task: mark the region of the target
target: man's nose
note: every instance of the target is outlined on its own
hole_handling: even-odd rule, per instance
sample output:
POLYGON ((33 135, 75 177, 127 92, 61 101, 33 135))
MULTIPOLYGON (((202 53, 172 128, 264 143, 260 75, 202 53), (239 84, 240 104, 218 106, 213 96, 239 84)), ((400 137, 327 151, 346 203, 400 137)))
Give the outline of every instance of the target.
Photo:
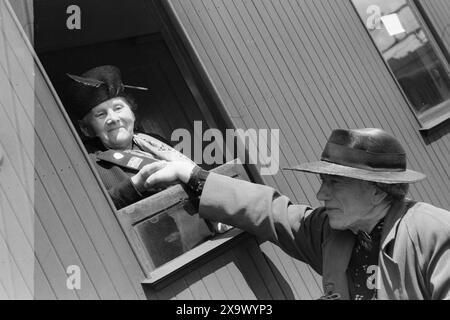
POLYGON ((316 198, 320 201, 322 201, 329 200, 330 196, 328 187, 325 182, 322 182, 321 186, 320 186, 319 190, 316 195, 316 198))

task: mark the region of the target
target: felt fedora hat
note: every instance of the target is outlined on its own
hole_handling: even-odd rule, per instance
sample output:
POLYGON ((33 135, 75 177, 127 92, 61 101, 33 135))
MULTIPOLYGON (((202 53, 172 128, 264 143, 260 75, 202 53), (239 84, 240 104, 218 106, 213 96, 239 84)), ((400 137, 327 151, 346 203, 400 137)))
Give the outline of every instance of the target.
POLYGON ((125 92, 125 88, 129 88, 143 90, 148 90, 147 88, 131 86, 123 84, 120 71, 116 66, 108 65, 104 65, 93 68, 85 72, 80 76, 67 74, 70 79, 72 80, 67 89, 68 102, 71 113, 75 118, 80 119, 84 117, 92 108, 110 99, 118 97, 123 97, 127 98, 128 94, 125 92))
POLYGON ((348 177, 363 180, 389 184, 406 183, 412 183, 417 182, 426 178, 425 174, 407 169, 405 150, 396 138, 381 129, 369 128, 352 130, 340 129, 334 130, 328 140, 322 153, 320 161, 301 164, 292 168, 286 168, 286 170, 290 170, 348 177))

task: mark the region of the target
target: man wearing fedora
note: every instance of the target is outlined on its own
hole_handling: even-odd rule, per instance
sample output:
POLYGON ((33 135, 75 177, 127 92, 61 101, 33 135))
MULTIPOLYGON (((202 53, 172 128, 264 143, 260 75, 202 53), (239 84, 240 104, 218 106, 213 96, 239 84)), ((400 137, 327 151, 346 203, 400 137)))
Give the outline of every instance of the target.
POLYGON ((184 182, 199 198, 199 213, 201 217, 235 226, 276 244, 290 255, 311 265, 314 270, 322 276, 324 295, 321 299, 450 299, 450 212, 425 203, 415 202, 405 198, 409 185, 425 178, 423 174, 407 169, 405 151, 397 139, 381 129, 368 129, 348 130, 340 129, 333 131, 323 151, 320 161, 303 164, 289 170, 319 173, 322 183, 316 197, 323 202, 323 207, 313 208, 306 205, 296 205, 271 187, 251 183, 204 171, 198 167, 180 162, 161 162, 150 164, 148 170, 153 172, 146 181, 146 185, 153 186, 175 181, 184 182))

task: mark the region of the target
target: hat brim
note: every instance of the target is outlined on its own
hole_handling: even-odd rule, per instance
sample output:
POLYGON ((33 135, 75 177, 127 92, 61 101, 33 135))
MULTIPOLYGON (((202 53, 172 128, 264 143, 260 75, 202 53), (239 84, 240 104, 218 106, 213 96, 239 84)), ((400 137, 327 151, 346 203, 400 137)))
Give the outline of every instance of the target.
POLYGON ((380 172, 372 171, 351 167, 345 166, 324 161, 318 161, 316 162, 305 163, 291 168, 284 168, 284 170, 288 170, 297 171, 340 176, 369 181, 389 184, 406 183, 414 183, 422 180, 426 178, 425 174, 411 170, 407 170, 399 172, 380 172))

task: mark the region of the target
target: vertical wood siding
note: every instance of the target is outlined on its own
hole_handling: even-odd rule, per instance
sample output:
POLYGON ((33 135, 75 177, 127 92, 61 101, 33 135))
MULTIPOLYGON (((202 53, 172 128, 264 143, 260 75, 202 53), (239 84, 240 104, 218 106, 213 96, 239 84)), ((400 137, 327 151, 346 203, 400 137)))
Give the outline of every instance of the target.
POLYGON ((423 0, 419 0, 420 5, 422 6, 426 14, 432 23, 437 35, 442 41, 450 55, 450 2, 447 0, 435 0, 431 1, 423 0))
POLYGON ((14 0, 9 2, 22 27, 31 43, 35 42, 34 41, 34 5, 33 0, 14 0))
MULTIPOLYGON (((350 1, 338 0, 166 0, 166 7, 173 12, 174 21, 185 31, 185 44, 193 49, 193 55, 204 67, 204 75, 210 79, 225 110, 235 127, 245 129, 280 129, 280 168, 292 166, 298 163, 317 159, 332 129, 343 127, 381 127, 398 137, 406 148, 410 168, 423 172, 429 177, 426 181, 412 186, 411 194, 414 199, 430 202, 441 207, 450 208, 450 172, 449 168, 450 140, 446 130, 433 139, 420 135, 419 125, 387 67, 371 40, 350 1)), ((267 260, 271 262, 271 269, 277 272, 277 279, 284 280, 297 297, 303 297, 316 290, 318 278, 307 266, 286 256, 281 250, 267 243, 261 243, 260 247, 267 260)), ((306 202, 316 205, 315 192, 320 184, 314 175, 286 172, 280 172, 276 175, 263 177, 266 183, 275 187, 298 202, 306 202)))
MULTIPOLYGON (((1 25, 1 64, 0 73, 2 134, 1 139, 2 149, 6 149, 7 157, 1 172, 10 175, 1 180, 2 218, 5 206, 11 220, 15 217, 19 226, 23 207, 28 203, 34 203, 34 238, 27 239, 29 247, 34 241, 34 283, 34 298, 41 299, 135 299, 145 298, 140 282, 143 278, 143 274, 119 225, 72 133, 32 55, 4 1, 0 3, 1 25), (81 290, 68 290, 66 270, 71 264, 81 267, 81 290), (25 180, 21 178, 21 166, 23 162, 27 168, 32 168, 31 179, 25 180), (24 132, 32 132, 32 137, 24 136, 24 132), (10 158, 19 151, 20 157, 10 158), (27 191, 32 188, 34 195, 27 191), (3 136, 3 130, 8 134, 3 136), (30 148, 30 142, 35 146, 30 148)), ((30 288, 29 279, 23 279, 30 288)))
MULTIPOLYGON (((34 129, 32 124, 22 119, 22 109, 18 108, 18 97, 20 96, 29 112, 33 113, 34 93, 33 88, 16 88, 15 92, 8 90, 6 86, 0 85, 0 158, 0 209, 0 299, 33 299, 34 289, 34 189, 33 185, 34 175, 34 129), (30 161, 25 157, 26 153, 30 153, 33 160, 30 161)), ((4 76, 17 71, 8 64, 9 56, 6 47, 7 35, 5 30, 4 11, 0 7, 0 83, 5 83, 4 76)), ((23 51, 23 64, 28 70, 28 74, 33 72, 32 56, 23 51)), ((43 274, 38 269, 35 276, 39 277, 43 274)))

